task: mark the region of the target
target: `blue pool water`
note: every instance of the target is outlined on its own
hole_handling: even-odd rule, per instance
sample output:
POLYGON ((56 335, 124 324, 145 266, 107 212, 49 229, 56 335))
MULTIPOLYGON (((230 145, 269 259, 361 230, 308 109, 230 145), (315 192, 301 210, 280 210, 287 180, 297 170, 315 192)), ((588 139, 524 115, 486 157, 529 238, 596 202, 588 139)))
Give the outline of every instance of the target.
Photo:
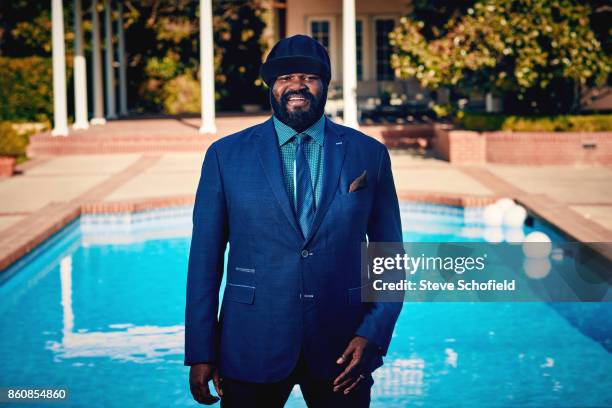
MULTIPOLYGON (((182 207, 132 215, 86 216, 71 224, 34 253, 8 271, 13 276, 0 286, 0 386, 68 387, 71 398, 65 406, 144 407, 195 406, 188 389, 188 368, 183 366, 184 298, 191 223, 191 207, 182 207)), ((440 406, 612 406, 612 347, 607 336, 612 323, 612 309, 609 304, 479 303, 405 303, 385 365, 374 373, 373 407, 440 406)), ((477 224, 479 214, 450 207, 403 204, 402 213, 406 241, 480 241, 501 239, 508 231, 486 231, 477 224)), ((305 407, 297 387, 286 405, 291 408, 305 407)), ((555 239, 561 239, 537 221, 531 229, 545 230, 555 239)))

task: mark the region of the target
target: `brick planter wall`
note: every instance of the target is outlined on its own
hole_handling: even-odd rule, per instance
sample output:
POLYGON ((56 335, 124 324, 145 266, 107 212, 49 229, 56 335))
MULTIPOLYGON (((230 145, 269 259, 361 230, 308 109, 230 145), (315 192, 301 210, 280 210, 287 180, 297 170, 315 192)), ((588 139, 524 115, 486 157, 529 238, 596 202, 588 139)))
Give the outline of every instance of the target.
POLYGON ((510 164, 555 165, 574 165, 578 164, 597 165, 612 165, 612 132, 485 132, 486 142, 486 152, 487 162, 493 163, 510 164))
POLYGON ((432 144, 433 147, 440 157, 453 163, 466 164, 481 164, 486 162, 486 144, 485 137, 480 133, 471 131, 453 130, 444 125, 437 125, 435 128, 435 135, 432 144))
POLYGON ((424 142, 432 140, 434 136, 434 126, 431 124, 409 124, 393 125, 388 124, 384 125, 364 125, 360 126, 360 130, 367 135, 375 138, 390 148, 402 148, 419 146, 419 139, 422 139, 424 142))
POLYGON ((612 165, 612 132, 482 132, 454 130, 441 126, 436 126, 433 146, 439 156, 453 163, 462 164, 482 164, 486 163, 532 165, 574 165, 578 164, 593 165, 612 165))

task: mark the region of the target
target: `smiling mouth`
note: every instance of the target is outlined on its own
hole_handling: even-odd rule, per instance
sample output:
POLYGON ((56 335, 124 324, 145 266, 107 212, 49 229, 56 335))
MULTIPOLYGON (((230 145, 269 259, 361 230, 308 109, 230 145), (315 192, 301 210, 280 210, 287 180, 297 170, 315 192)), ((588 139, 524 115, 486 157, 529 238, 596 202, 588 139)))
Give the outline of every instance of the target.
POLYGON ((298 107, 305 106, 308 102, 309 104, 309 100, 303 96, 299 95, 292 95, 287 98, 287 105, 293 107, 298 107))

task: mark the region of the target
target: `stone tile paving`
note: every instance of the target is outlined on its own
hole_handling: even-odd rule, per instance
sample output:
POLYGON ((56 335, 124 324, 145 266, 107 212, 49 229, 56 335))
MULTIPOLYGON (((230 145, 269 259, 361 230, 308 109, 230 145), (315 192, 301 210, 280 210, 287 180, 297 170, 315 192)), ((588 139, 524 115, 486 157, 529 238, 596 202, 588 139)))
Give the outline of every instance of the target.
POLYGON ((144 198, 167 197, 182 195, 194 195, 198 184, 202 163, 204 157, 204 153, 167 153, 162 156, 159 161, 149 168, 128 181, 126 183, 104 198, 105 201, 115 201, 144 198))
POLYGON ((568 204, 597 203, 601 204, 606 203, 612 205, 612 167, 579 166, 553 166, 537 167, 501 165, 488 165, 486 169, 500 178, 517 186, 529 193, 542 193, 568 204))

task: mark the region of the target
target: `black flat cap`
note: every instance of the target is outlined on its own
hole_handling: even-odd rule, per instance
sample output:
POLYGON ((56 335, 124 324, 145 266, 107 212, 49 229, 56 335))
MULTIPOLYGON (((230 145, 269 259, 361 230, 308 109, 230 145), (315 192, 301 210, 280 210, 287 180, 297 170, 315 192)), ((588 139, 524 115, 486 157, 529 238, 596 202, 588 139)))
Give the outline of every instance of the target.
POLYGON ((295 35, 278 41, 270 52, 265 62, 261 67, 260 74, 266 84, 271 87, 278 76, 293 73, 301 72, 319 75, 324 83, 327 85, 331 78, 330 58, 325 48, 317 41, 311 37, 304 35, 295 35))

